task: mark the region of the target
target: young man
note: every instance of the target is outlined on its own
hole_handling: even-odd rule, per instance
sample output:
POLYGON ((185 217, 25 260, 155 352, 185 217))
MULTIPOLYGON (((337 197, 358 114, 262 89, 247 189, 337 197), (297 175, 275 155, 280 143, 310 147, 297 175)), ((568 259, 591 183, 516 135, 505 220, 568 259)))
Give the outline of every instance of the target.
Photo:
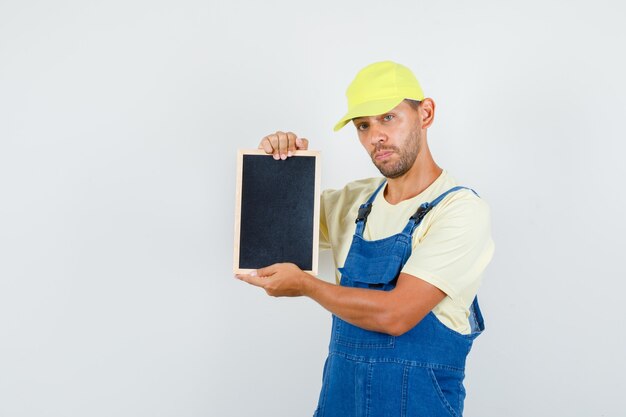
MULTIPOLYGON (((488 205, 471 190, 458 186, 453 178, 435 163, 427 144, 427 130, 435 119, 435 102, 425 96, 410 69, 389 61, 372 64, 360 71, 347 90, 348 112, 335 127, 336 131, 352 120, 362 145, 384 177, 355 181, 338 190, 327 190, 322 193, 320 235, 321 247, 333 249, 339 285, 333 285, 303 272, 294 264, 276 264, 237 278, 264 289, 271 296, 308 296, 333 313, 333 329, 316 416, 462 416, 465 393, 463 384, 465 360, 474 339, 484 328, 476 296, 483 272, 493 255, 488 205)), ((308 141, 291 133, 276 132, 263 138, 259 146, 276 159, 286 159, 299 149, 307 149, 308 141)))

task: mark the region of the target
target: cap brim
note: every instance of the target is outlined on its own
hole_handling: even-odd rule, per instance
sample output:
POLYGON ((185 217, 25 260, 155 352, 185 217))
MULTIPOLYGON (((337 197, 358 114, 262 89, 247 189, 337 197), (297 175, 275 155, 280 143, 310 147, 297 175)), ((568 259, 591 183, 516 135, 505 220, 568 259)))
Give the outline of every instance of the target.
POLYGON ((374 116, 386 113, 394 108, 404 100, 403 98, 392 98, 366 102, 355 106, 334 126, 334 131, 338 131, 353 119, 355 118, 369 116, 374 116))

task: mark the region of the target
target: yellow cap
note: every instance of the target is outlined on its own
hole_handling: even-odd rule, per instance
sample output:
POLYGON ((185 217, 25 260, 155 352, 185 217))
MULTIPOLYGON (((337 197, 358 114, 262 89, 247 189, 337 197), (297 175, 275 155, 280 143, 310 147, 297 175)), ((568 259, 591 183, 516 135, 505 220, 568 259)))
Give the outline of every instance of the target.
POLYGON ((400 64, 389 61, 384 61, 369 65, 360 71, 349 86, 346 92, 348 103, 348 113, 334 126, 334 131, 338 131, 352 119, 358 117, 379 115, 388 112, 405 99, 411 99, 419 101, 424 100, 424 95, 420 85, 411 70, 400 64))

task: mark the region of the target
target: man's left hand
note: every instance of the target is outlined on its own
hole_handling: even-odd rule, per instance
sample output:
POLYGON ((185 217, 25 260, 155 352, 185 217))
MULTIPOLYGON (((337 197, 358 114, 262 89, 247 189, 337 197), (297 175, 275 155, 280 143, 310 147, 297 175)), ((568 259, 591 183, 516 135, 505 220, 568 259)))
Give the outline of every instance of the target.
POLYGON ((306 281, 312 277, 293 263, 278 263, 273 265, 260 269, 250 274, 237 274, 236 278, 255 286, 263 288, 268 295, 276 297, 286 296, 291 297, 300 296, 304 295, 304 289, 306 281))

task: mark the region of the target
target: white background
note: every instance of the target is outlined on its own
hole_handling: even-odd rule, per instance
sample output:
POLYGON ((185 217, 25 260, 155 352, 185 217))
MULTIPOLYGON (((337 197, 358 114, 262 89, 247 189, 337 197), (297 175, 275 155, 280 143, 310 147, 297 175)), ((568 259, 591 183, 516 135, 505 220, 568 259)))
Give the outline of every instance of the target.
MULTIPOLYGON (((37 416, 309 416, 316 406, 331 316, 309 299, 274 299, 232 277, 232 257, 236 148, 255 148, 261 136, 279 129, 296 131, 323 154, 323 188, 340 187, 350 180, 377 175, 350 126, 336 135, 330 129, 345 110, 344 90, 359 69, 374 61, 392 59, 411 67, 439 108, 428 137, 435 159, 461 182, 476 189, 491 206, 496 253, 479 293, 488 331, 478 339, 468 361, 466 417, 624 416, 625 311, 624 128, 626 116, 625 7, 620 1, 471 1, 262 1, 66 1, 0 0, 0 417, 37 416)), ((321 276, 332 281, 330 255, 322 255, 321 276)))

